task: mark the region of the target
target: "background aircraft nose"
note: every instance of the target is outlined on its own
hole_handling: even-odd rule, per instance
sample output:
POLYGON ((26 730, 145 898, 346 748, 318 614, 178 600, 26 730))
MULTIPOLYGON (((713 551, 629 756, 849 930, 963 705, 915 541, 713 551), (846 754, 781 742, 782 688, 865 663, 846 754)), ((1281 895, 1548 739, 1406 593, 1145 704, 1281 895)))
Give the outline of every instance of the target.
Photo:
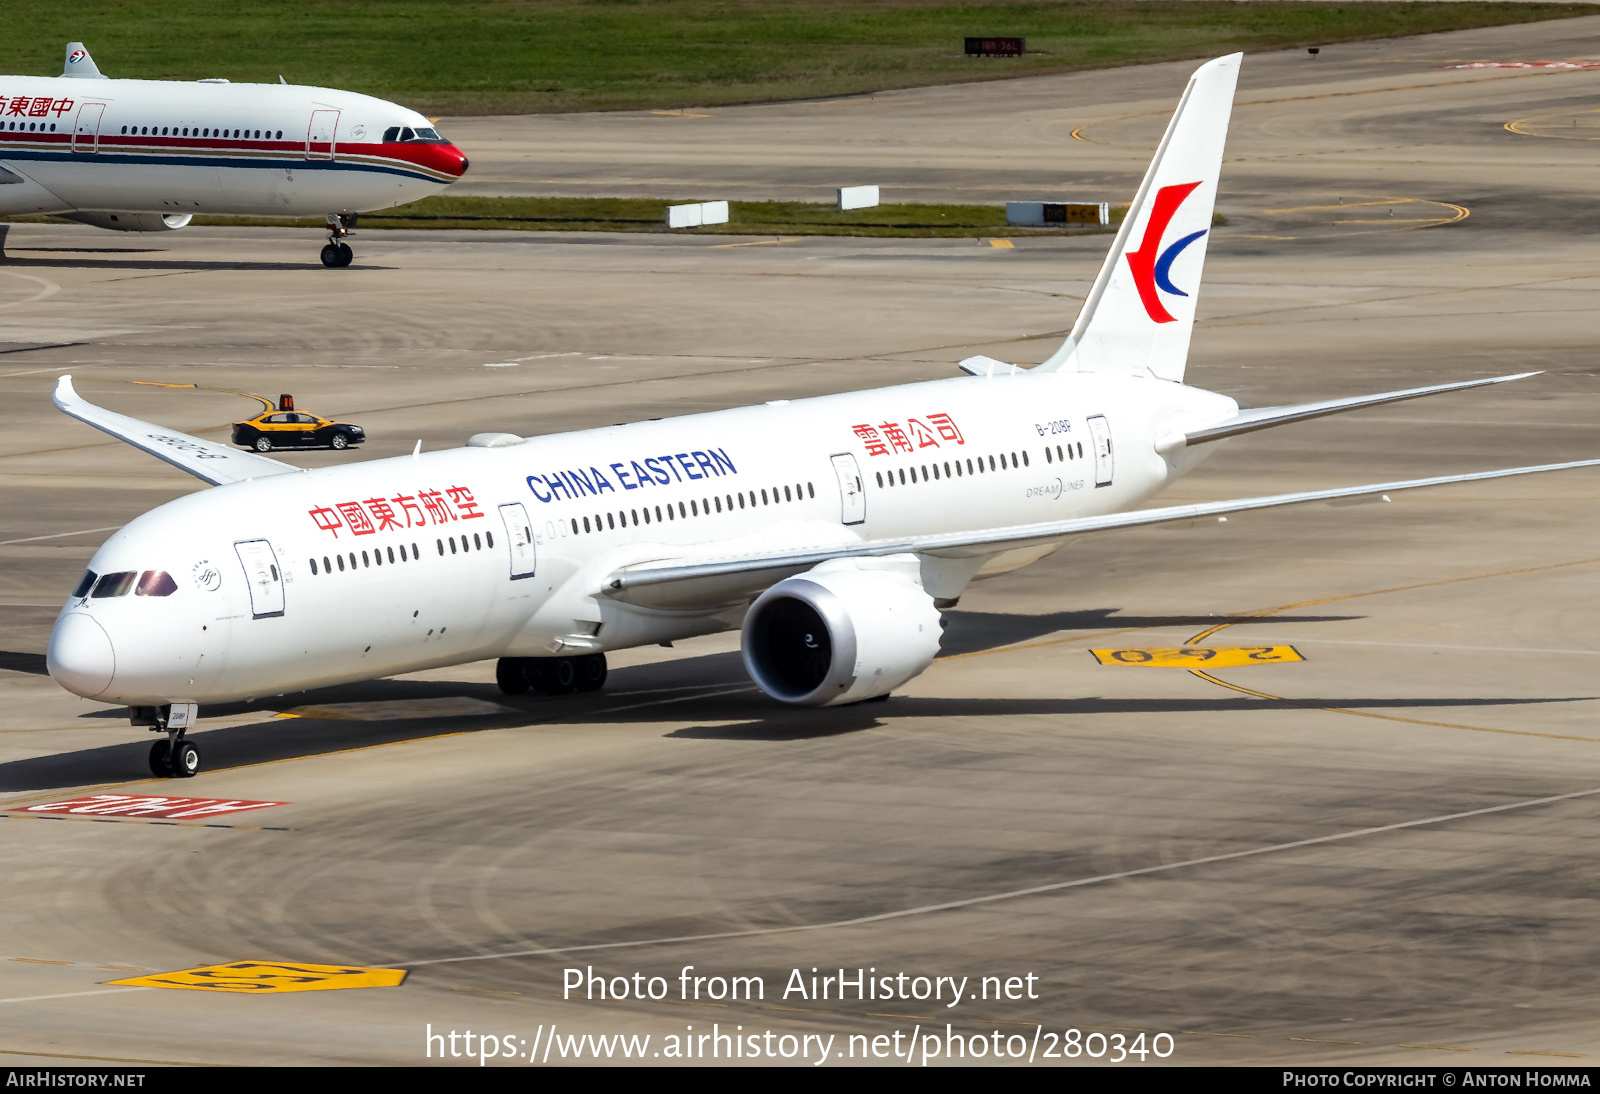
POLYGON ((51 676, 66 689, 81 696, 92 698, 102 693, 109 687, 115 671, 115 659, 112 644, 104 629, 89 615, 75 612, 62 617, 53 630, 47 653, 47 667, 51 676))

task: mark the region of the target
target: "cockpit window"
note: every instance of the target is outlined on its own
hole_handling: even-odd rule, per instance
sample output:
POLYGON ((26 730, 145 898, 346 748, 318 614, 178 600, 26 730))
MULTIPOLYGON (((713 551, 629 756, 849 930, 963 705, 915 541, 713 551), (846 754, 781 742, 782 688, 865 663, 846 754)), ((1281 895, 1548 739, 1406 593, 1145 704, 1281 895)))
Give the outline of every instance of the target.
POLYGON ((168 573, 159 571, 146 571, 139 580, 135 591, 137 596, 148 596, 163 597, 168 596, 175 592, 177 587, 175 582, 168 573))
POLYGON ((100 578, 91 595, 96 599, 126 596, 132 588, 139 575, 137 571, 107 573, 100 578))
POLYGON ((80 599, 87 597, 94 585, 98 575, 91 570, 86 572, 84 576, 71 596, 80 599))
POLYGON ((415 128, 407 127, 390 127, 383 133, 383 142, 388 143, 402 142, 435 143, 441 144, 448 143, 436 130, 430 127, 415 128))

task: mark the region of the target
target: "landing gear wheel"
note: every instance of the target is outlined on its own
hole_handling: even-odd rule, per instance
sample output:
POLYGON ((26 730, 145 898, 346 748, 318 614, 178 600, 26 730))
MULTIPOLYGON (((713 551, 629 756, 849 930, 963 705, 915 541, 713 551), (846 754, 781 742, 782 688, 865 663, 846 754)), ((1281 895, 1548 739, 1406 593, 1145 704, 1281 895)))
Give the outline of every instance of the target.
POLYGON ((183 778, 193 777, 197 772, 201 763, 201 753, 193 743, 186 740, 179 740, 174 751, 171 764, 172 777, 183 778))
POLYGON ((601 690, 607 677, 607 665, 604 653, 597 653, 574 658, 576 677, 576 688, 579 691, 589 692, 601 690))
POLYGON ((158 740, 153 742, 149 752, 149 766, 153 775, 163 778, 172 776, 168 755, 169 749, 168 743, 164 740, 158 740))
POLYGON ((338 261, 334 264, 340 267, 346 267, 350 266, 353 260, 353 250, 348 244, 341 242, 335 245, 338 252, 338 261))
POLYGON ((496 682, 502 693, 509 695, 523 695, 529 690, 530 684, 523 658, 501 658, 496 665, 496 682))
POLYGON ((547 694, 554 695, 566 695, 578 689, 577 672, 574 657, 532 659, 529 675, 532 686, 547 694))
POLYGON ((347 437, 341 433, 335 433, 330 440, 330 446, 336 450, 343 450, 347 448, 349 443, 347 437))
MULTIPOLYGON (((337 268, 347 263, 342 261, 340 245, 330 242, 321 249, 320 258, 323 265, 329 268, 337 268)), ((345 251, 350 250, 345 246, 345 251)))
POLYGON ((270 439, 264 436, 259 436, 254 442, 253 446, 256 451, 263 453, 271 451, 273 447, 270 439))

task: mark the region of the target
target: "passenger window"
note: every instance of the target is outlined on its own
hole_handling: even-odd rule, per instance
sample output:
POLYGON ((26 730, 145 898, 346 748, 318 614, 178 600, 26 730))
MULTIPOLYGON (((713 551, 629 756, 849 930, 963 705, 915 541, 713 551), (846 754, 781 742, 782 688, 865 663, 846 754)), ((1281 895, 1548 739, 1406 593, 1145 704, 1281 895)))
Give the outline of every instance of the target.
POLYGON ((723 506, 721 497, 712 498, 715 511, 718 513, 722 512, 723 506))
MULTIPOLYGON (((1028 452, 1023 449, 1022 456, 1023 466, 1026 467, 1031 466, 1028 452)), ((1015 454, 1013 454, 1013 460, 1015 463, 1015 454)))
POLYGON ((411 559, 416 560, 420 559, 420 555, 417 544, 413 543, 411 546, 411 559))
POLYGON ((738 499, 738 507, 741 509, 745 508, 745 496, 741 491, 741 494, 737 495, 738 499))
POLYGON ((1050 447, 1047 445, 1044 451, 1046 458, 1048 464, 1052 462, 1052 455, 1050 447))
POLYGON ((1082 442, 1076 442, 1077 452, 1078 459, 1084 457, 1082 442))
POLYGON ((380 566, 384 563, 384 558, 382 549, 376 548, 372 552, 373 560, 374 564, 380 566))
POLYGON ((936 481, 941 478, 939 465, 937 463, 933 465, 933 477, 936 481))
POLYGON ((342 572, 345 570, 345 565, 344 558, 341 554, 340 556, 336 556, 339 571, 342 572))
POLYGON ((361 554, 362 562, 363 566, 369 568, 371 564, 368 553, 365 549, 361 554))
MULTIPOLYGON (((393 564, 395 560, 394 548, 391 546, 387 548, 388 563, 393 564)), ((402 546, 402 558, 403 556, 403 548, 402 546)))
POLYGON ((639 516, 637 510, 631 510, 632 519, 632 523, 636 528, 639 524, 639 516))
POLYGON ((493 549, 493 541, 492 532, 485 532, 484 535, 486 542, 488 548, 493 549))
POLYGON ((310 570, 313 576, 315 576, 319 573, 317 562, 313 557, 309 562, 310 570))
MULTIPOLYGON (((475 549, 480 550, 482 549, 482 543, 479 535, 475 533, 473 537, 475 549)), ((598 529, 598 516, 596 517, 597 525, 597 531, 598 529)))
POLYGON ((100 578, 91 595, 95 599, 118 597, 124 596, 131 590, 138 575, 137 571, 109 573, 100 578))
POLYGON ((765 505, 769 504, 768 500, 767 491, 763 488, 760 492, 762 505, 765 505))
POLYGON ((809 481, 807 484, 807 492, 809 498, 814 498, 814 489, 812 484, 809 481))
POLYGON ((438 553, 441 557, 444 555, 444 548, 442 539, 435 540, 438 553))
POLYGON ((81 599, 87 597, 96 582, 98 575, 93 571, 89 569, 85 574, 75 589, 72 595, 75 598, 81 599))
POLYGON ((651 523, 651 511, 649 506, 644 507, 644 523, 647 525, 651 523))
POLYGON ((356 557, 353 551, 349 553, 349 558, 350 568, 352 571, 356 569, 356 557))
POLYGON ((331 574, 333 571, 328 557, 324 555, 323 566, 324 573, 331 574))
POLYGON ((694 516, 698 517, 700 514, 698 501, 692 499, 690 503, 691 512, 694 516))
POLYGON ((969 477, 973 472, 973 462, 971 458, 966 459, 966 470, 969 477))
MULTIPOLYGON (((449 549, 451 554, 456 554, 458 551, 455 538, 453 536, 448 538, 449 549)), ((574 535, 576 534, 578 522, 574 519, 573 526, 574 535)))
POLYGON ((877 486, 878 485, 880 489, 884 487, 884 481, 882 473, 878 472, 876 475, 877 486))
POLYGON ((789 486, 785 485, 784 488, 784 498, 786 502, 793 501, 789 486))
POLYGON ((655 516, 658 523, 662 519, 660 506, 655 506, 655 516))
POLYGON ((996 470, 996 463, 994 455, 990 455, 988 458, 988 468, 991 472, 996 470))
POLYGON ((584 516, 582 519, 583 527, 585 533, 590 532, 590 521, 588 516, 584 516))

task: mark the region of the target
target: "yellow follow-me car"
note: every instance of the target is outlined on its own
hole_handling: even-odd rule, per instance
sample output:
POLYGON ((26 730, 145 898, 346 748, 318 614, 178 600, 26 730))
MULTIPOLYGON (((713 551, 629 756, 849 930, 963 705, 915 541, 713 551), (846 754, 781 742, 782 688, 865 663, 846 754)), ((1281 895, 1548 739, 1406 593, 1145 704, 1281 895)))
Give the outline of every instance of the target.
POLYGON ((270 407, 252 419, 232 424, 232 443, 261 452, 282 448, 328 447, 339 450, 365 442, 363 427, 337 422, 294 409, 293 397, 286 394, 280 397, 277 408, 270 407))

